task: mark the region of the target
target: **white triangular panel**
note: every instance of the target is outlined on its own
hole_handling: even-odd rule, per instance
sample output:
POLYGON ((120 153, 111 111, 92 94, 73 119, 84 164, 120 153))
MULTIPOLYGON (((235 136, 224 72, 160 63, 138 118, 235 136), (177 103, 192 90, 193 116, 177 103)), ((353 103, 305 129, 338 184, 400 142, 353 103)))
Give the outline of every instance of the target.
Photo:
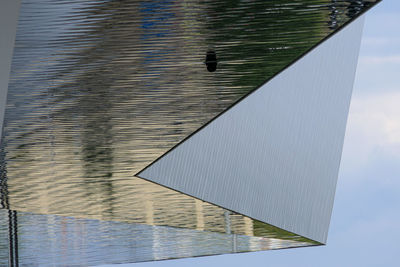
POLYGON ((138 176, 231 210, 320 242, 326 242, 336 185, 349 106, 357 62, 364 17, 360 17, 317 47, 192 136, 144 170, 138 176))

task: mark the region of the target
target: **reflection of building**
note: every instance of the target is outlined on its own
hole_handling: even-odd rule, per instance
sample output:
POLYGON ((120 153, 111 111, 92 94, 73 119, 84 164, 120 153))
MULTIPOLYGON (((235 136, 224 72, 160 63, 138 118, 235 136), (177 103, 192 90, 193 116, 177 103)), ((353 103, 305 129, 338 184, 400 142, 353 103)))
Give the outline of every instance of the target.
MULTIPOLYGON (((36 1, 22 0, 7 95, 2 141, 1 201, 3 208, 13 211, 16 216, 0 220, 0 236, 6 235, 7 224, 18 221, 15 228, 20 241, 16 245, 21 263, 50 264, 59 259, 66 264, 93 264, 111 262, 130 262, 313 245, 325 243, 351 86, 361 25, 358 19, 342 30, 343 25, 355 19, 375 1, 273 1, 232 2, 224 1, 181 2, 113 1, 36 1), (217 71, 209 73, 204 66, 204 56, 211 50, 216 52, 218 66, 217 71), (334 70, 342 77, 340 82, 332 75, 334 70), (310 73, 327 79, 310 79, 310 73), (32 248, 33 242, 43 245, 32 248), (34 255, 47 255, 40 259, 34 255)), ((0 243, 0 264, 5 250, 15 246, 0 243)), ((16 9, 18 2, 6 6, 16 9)))

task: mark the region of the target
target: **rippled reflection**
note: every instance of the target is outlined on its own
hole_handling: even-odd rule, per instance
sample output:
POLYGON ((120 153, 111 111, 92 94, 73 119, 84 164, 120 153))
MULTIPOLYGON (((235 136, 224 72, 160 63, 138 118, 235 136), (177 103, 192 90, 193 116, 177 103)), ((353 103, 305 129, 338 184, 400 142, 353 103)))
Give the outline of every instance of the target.
MULTIPOLYGON (((54 237, 61 238, 62 227, 84 229, 106 225, 105 232, 115 234, 114 227, 126 227, 128 238, 120 243, 125 245, 141 237, 135 231, 151 236, 160 235, 167 240, 160 247, 167 246, 177 249, 183 236, 166 233, 171 229, 185 235, 193 251, 185 252, 187 256, 232 252, 231 248, 220 252, 216 249, 218 242, 203 250, 207 240, 240 236, 247 240, 260 240, 259 249, 245 247, 241 251, 275 248, 263 244, 277 238, 288 247, 315 243, 273 227, 132 176, 172 147, 257 87, 376 1, 305 0, 247 1, 187 1, 23 0, 13 60, 2 140, 0 193, 2 208, 21 211, 23 222, 18 229, 29 245, 37 238, 55 249, 54 254, 61 253, 61 243, 53 244, 39 231, 54 232, 54 237), (207 71, 205 60, 208 51, 215 51, 219 64, 215 72, 207 71), (64 216, 36 215, 32 213, 64 216)), ((152 251, 144 258, 134 256, 120 261, 136 261, 158 259, 152 251)), ((81 247, 66 246, 74 259, 81 247)), ((72 241, 79 232, 68 230, 66 238, 72 241)), ((0 266, 4 255, 5 246, 0 240, 0 266)), ((1 226, 5 218, 0 223, 0 238, 9 230, 1 226)), ((80 243, 96 234, 88 231, 80 243)), ((28 253, 51 253, 38 248, 28 253)), ((149 238, 149 248, 159 243, 149 238)), ((175 257, 177 255, 165 253, 161 258, 175 257)), ((99 244, 106 246, 108 238, 103 238, 99 244)), ((99 249, 99 260, 103 252, 99 249)))
POLYGON ((161 226, 152 226, 144 224, 132 224, 121 222, 95 220, 48 215, 38 215, 30 213, 11 212, 16 216, 7 218, 6 210, 0 210, 0 237, 4 237, 1 242, 5 249, 0 249, 0 264, 7 265, 8 250, 13 257, 14 267, 18 263, 22 266, 89 266, 107 263, 114 263, 135 262, 206 255, 210 255, 282 248, 308 246, 314 243, 286 238, 265 238, 242 235, 195 230, 161 226), (6 231, 4 225, 17 223, 18 227, 11 232, 6 231), (6 243, 7 234, 11 241, 16 238, 16 230, 21 241, 6 243))

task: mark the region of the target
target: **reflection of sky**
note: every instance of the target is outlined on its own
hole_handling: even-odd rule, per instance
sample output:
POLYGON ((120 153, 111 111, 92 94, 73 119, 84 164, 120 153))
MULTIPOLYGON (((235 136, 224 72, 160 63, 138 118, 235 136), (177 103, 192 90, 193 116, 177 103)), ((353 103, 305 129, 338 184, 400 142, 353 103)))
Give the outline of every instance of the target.
POLYGON ((370 11, 366 20, 357 75, 350 112, 335 203, 327 246, 321 247, 260 252, 146 263, 118 266, 175 266, 290 266, 394 266, 399 266, 398 256, 400 235, 400 90, 399 86, 400 74, 400 28, 400 1, 386 0, 370 11))

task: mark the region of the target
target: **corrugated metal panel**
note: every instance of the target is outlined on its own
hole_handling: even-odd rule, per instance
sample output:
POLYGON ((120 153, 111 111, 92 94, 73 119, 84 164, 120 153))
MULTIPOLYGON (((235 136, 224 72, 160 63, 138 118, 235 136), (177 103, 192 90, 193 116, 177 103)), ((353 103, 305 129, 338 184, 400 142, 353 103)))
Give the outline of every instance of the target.
POLYGON ((139 176, 234 211, 320 242, 326 242, 333 202, 348 112, 360 44, 363 21, 361 17, 320 45, 304 57, 257 90, 139 174, 139 176))

